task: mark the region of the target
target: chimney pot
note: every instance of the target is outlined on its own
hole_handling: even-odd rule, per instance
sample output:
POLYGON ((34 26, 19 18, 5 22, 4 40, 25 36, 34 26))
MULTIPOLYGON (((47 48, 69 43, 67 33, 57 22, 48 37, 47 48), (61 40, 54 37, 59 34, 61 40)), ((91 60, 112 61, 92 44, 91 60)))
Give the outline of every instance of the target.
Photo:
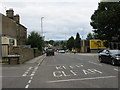
POLYGON ((12 8, 8 9, 10 10, 6 10, 6 16, 12 19, 13 19, 14 15, 14 12, 12 8))

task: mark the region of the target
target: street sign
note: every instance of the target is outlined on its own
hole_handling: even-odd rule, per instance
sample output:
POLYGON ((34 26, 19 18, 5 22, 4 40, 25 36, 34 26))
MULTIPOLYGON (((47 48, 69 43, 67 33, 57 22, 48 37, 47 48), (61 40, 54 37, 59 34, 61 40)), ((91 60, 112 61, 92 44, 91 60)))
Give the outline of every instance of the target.
POLYGON ((103 43, 106 41, 104 40, 90 40, 90 49, 105 49, 106 48, 103 43))

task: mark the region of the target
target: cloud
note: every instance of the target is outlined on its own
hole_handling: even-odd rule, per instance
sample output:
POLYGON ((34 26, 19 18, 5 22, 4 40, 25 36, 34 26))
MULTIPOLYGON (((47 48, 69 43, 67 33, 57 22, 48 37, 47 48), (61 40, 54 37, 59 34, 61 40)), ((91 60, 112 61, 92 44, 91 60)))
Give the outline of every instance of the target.
MULTIPOLYGON (((92 31, 92 29, 90 25, 90 18, 92 14, 93 14, 95 9, 97 9, 98 4, 99 0, 62 0, 35 0, 37 1, 31 0, 6 0, 6 2, 2 2, 3 6, 5 5, 8 8, 6 9, 13 8, 15 12, 15 14, 20 14, 21 19, 21 23, 27 27, 28 29, 28 33, 34 30, 40 33, 41 31, 41 21, 40 23, 41 17, 44 17, 43 22, 43 28, 45 37, 51 39, 57 40, 58 39, 65 39, 65 32, 68 39, 71 35, 74 36, 75 36, 78 31, 84 38, 85 38, 88 33, 92 31)), ((1 11, 1 12, 5 14, 5 12, 2 8, 1 11)))

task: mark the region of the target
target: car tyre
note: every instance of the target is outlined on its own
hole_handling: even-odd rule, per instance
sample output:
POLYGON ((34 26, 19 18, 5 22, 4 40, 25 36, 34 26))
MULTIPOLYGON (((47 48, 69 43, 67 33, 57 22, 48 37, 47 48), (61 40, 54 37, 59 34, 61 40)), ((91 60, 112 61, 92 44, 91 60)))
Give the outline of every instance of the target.
POLYGON ((100 56, 99 58, 99 62, 102 63, 103 62, 100 56))
POLYGON ((112 60, 111 63, 114 67, 116 64, 115 60, 112 60))

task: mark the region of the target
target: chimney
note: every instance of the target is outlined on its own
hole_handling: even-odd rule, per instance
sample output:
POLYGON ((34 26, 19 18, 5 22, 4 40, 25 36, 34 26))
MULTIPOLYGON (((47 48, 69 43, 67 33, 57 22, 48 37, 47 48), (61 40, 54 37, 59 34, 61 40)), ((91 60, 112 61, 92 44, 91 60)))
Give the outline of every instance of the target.
POLYGON ((13 19, 14 19, 14 22, 15 20, 18 25, 20 23, 20 19, 19 14, 16 14, 13 19))
POLYGON ((6 11, 6 16, 12 19, 13 19, 14 15, 14 12, 12 8, 10 8, 10 9, 6 11))

